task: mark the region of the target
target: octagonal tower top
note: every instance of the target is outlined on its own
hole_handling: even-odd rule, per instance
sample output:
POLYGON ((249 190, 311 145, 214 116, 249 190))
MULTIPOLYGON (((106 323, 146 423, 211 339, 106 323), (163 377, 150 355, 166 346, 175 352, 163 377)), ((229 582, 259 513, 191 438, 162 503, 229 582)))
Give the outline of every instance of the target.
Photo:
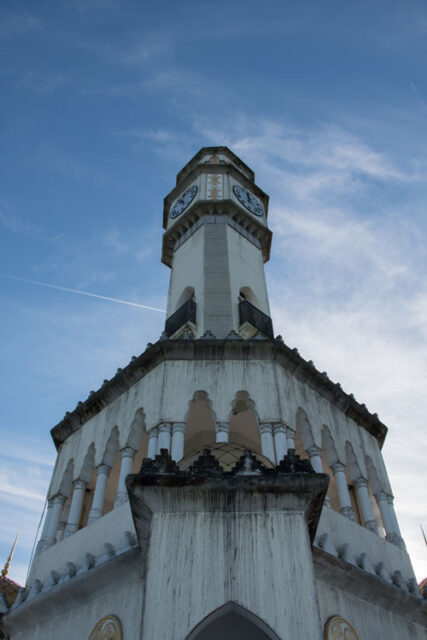
POLYGON ((164 200, 163 226, 166 230, 163 240, 162 262, 172 267, 172 258, 177 242, 205 216, 226 216, 242 229, 250 234, 260 246, 264 263, 269 259, 271 240, 271 232, 267 229, 268 196, 255 184, 255 173, 226 146, 204 147, 191 159, 177 175, 176 185, 164 200))

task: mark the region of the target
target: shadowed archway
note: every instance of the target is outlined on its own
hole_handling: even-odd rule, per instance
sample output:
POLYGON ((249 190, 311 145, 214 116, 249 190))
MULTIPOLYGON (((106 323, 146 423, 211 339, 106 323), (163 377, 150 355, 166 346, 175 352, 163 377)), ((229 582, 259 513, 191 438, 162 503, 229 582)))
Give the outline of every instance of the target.
POLYGON ((187 640, 223 640, 234 640, 241 638, 247 640, 280 640, 276 633, 264 622, 257 616, 234 602, 229 602, 210 614, 199 623, 187 637, 187 640))

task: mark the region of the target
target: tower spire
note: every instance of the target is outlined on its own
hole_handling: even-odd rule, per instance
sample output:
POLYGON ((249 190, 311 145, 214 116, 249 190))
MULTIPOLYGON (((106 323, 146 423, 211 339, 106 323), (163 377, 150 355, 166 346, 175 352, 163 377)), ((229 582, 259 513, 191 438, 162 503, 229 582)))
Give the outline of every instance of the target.
POLYGON ((20 530, 18 530, 17 534, 8 558, 0 575, 4 578, 7 576, 9 569, 10 564, 14 553, 18 537, 19 537, 20 530))

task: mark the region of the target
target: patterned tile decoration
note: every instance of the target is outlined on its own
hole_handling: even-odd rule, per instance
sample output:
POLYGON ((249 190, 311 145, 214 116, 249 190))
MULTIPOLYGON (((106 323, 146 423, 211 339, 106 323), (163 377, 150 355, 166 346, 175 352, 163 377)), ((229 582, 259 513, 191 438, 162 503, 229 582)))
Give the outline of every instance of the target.
POLYGON ((223 198, 223 174, 207 174, 207 191, 206 196, 208 200, 218 200, 223 198))
POLYGON ((338 616, 334 616, 327 621, 325 628, 325 640, 359 640, 359 637, 353 627, 343 618, 338 616))

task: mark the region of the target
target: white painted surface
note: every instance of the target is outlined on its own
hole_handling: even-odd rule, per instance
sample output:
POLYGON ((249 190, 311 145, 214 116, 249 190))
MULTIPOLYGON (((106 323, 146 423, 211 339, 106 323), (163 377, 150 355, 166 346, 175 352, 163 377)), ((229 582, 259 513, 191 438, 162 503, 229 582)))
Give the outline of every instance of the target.
POLYGON ((283 512, 274 500, 265 507, 262 501, 250 496, 249 501, 243 502, 237 513, 224 514, 218 509, 209 512, 210 507, 196 499, 174 501, 163 494, 158 498, 152 491, 144 489, 144 497, 153 512, 149 551, 143 633, 144 640, 184 640, 189 632, 209 613, 231 600, 246 608, 266 622, 282 639, 297 638, 308 640, 321 640, 310 546, 305 522, 301 511, 283 512))
POLYGON ((353 626, 359 636, 360 640, 373 640, 377 638, 381 640, 427 640, 427 629, 419 624, 415 624, 398 615, 379 607, 372 605, 364 599, 360 599, 354 595, 347 593, 342 589, 337 589, 322 581, 317 581, 317 590, 321 619, 323 627, 329 617, 336 615, 343 617, 353 626))

